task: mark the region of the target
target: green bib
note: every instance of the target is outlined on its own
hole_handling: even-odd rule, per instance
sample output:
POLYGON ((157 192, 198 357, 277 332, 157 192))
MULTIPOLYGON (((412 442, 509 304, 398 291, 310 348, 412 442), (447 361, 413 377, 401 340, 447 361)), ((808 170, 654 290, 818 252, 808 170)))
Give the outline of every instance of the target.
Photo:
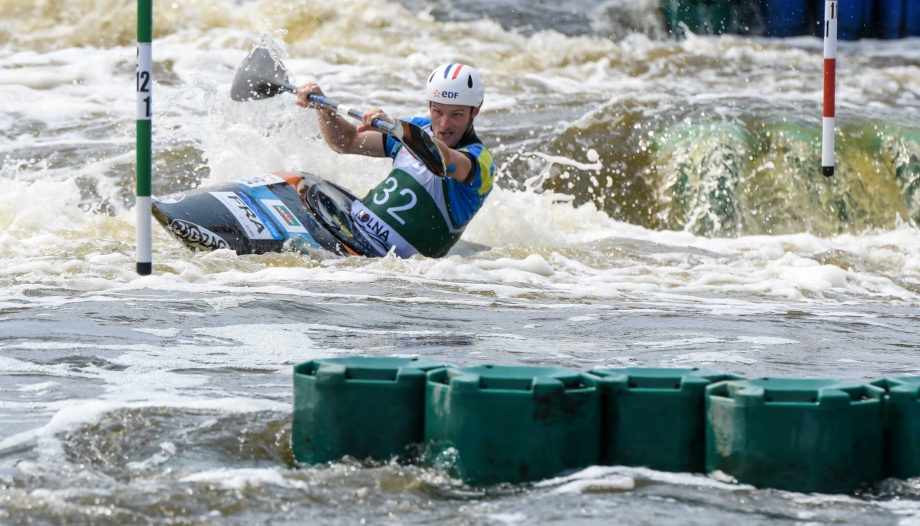
POLYGON ((420 253, 429 257, 443 257, 462 235, 462 229, 456 231, 448 226, 447 219, 435 199, 423 185, 407 172, 400 169, 394 169, 385 180, 369 192, 361 203, 420 253))

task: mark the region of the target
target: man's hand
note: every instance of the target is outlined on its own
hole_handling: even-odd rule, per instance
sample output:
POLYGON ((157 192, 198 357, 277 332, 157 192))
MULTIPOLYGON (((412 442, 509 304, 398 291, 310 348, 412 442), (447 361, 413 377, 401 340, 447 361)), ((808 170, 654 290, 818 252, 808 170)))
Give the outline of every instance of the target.
POLYGON ((375 119, 379 119, 390 124, 394 124, 394 120, 387 116, 383 110, 379 108, 373 108, 363 114, 362 125, 358 126, 356 130, 360 133, 367 131, 372 131, 380 132, 382 131, 372 125, 375 119))
POLYGON ((318 84, 311 82, 299 87, 297 91, 297 97, 296 104, 301 107, 311 109, 322 110, 326 110, 326 108, 314 103, 309 100, 309 95, 315 95, 325 97, 325 96, 318 84))

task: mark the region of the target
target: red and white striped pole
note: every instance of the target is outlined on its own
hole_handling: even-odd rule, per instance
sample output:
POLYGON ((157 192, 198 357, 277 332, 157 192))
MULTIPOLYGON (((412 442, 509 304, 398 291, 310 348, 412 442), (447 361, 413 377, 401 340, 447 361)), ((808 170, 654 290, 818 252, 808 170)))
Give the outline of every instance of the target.
POLYGON ((823 120, 822 163, 822 172, 824 176, 833 176, 835 170, 834 147, 836 61, 838 4, 838 0, 829 0, 825 2, 824 47, 824 87, 823 120))

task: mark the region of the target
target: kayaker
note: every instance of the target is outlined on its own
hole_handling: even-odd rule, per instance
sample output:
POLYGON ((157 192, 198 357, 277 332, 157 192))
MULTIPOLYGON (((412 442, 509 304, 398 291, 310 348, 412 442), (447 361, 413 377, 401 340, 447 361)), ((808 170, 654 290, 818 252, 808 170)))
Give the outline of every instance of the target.
POLYGON ((325 96, 317 83, 307 83, 297 90, 298 106, 317 109, 320 128, 326 143, 337 153, 393 158, 393 168, 386 178, 363 198, 352 203, 351 214, 354 222, 383 257, 392 250, 399 257, 407 258, 418 253, 431 257, 442 257, 455 244, 492 189, 494 172, 493 156, 476 135, 473 124, 474 118, 479 114, 484 95, 484 87, 476 71, 470 66, 455 63, 442 65, 433 71, 426 82, 425 98, 429 104, 429 117, 415 117, 407 119, 432 135, 447 166, 447 177, 439 177, 406 151, 398 141, 372 127, 371 123, 376 119, 393 122, 381 109, 375 108, 364 113, 362 125, 356 127, 336 113, 308 101, 308 94, 325 96))

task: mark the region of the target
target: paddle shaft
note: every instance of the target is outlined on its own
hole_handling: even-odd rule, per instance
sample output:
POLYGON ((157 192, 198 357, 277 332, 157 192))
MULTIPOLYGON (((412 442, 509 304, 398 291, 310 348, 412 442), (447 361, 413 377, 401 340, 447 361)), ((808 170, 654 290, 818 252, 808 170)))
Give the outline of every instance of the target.
MULTIPOLYGON (((324 107, 349 116, 358 120, 363 120, 363 112, 360 111, 350 106, 340 104, 334 100, 327 97, 312 94, 308 94, 309 101, 324 107)), ((371 125, 385 133, 395 135, 396 126, 381 119, 375 119, 371 125)), ((297 88, 289 83, 285 83, 284 89, 297 94, 297 88)))

